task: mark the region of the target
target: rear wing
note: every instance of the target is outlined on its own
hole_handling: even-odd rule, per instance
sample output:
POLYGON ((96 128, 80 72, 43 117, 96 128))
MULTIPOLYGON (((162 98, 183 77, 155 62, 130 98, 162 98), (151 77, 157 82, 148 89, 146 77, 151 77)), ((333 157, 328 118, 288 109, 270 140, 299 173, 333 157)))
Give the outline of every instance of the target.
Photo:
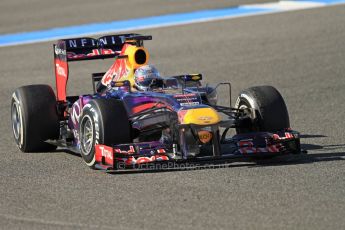
POLYGON ((88 38, 90 37, 67 39, 59 40, 54 46, 54 50, 55 56, 61 57, 61 55, 66 56, 65 58, 68 62, 73 61, 100 59, 112 58, 118 56, 122 48, 125 43, 134 43, 138 46, 143 46, 143 40, 152 40, 152 36, 145 36, 138 34, 122 34, 120 35, 113 35, 105 36, 98 38, 88 38))
POLYGON ((68 66, 68 62, 75 61, 89 60, 113 58, 120 57, 120 53, 124 44, 128 43, 133 44, 137 46, 143 46, 143 40, 152 40, 152 36, 146 36, 138 34, 130 33, 132 34, 124 34, 103 36, 99 38, 91 38, 87 37, 67 39, 60 40, 55 44, 53 45, 54 51, 54 64, 56 80, 57 101, 66 101, 66 87, 68 79, 69 71, 68 66))

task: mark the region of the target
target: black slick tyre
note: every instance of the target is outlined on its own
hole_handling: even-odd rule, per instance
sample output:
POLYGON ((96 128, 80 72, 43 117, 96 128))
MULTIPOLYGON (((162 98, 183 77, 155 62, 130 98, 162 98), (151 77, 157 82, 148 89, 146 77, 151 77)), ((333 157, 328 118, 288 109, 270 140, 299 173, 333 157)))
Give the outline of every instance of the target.
POLYGON ((57 139, 59 136, 59 120, 56 108, 56 97, 51 87, 47 85, 28 85, 16 89, 12 95, 11 104, 11 118, 13 135, 18 148, 23 152, 38 152, 51 151, 57 148, 55 146, 44 142, 49 139, 57 139))
POLYGON ((266 131, 271 132, 283 130, 290 127, 289 117, 287 108, 283 98, 276 88, 270 86, 256 86, 243 90, 239 95, 236 102, 235 107, 241 109, 251 108, 255 110, 256 119, 255 119, 251 128, 237 128, 236 130, 238 134, 243 133, 254 131, 266 131))
POLYGON ((123 104, 123 102, 115 99, 94 99, 84 106, 79 125, 79 134, 81 155, 86 164, 91 168, 95 168, 95 145, 98 144, 110 145, 117 144, 129 143, 132 141, 131 136, 131 127, 126 110, 123 104))

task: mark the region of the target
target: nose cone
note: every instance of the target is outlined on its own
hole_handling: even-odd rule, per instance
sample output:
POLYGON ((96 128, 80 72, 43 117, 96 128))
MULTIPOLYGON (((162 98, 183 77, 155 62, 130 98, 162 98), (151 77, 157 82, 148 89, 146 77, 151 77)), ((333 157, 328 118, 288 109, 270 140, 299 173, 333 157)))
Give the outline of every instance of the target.
POLYGON ((179 120, 180 124, 188 124, 205 125, 209 125, 216 124, 221 120, 217 112, 212 108, 208 107, 209 108, 196 108, 185 110, 180 110, 178 113, 179 120))

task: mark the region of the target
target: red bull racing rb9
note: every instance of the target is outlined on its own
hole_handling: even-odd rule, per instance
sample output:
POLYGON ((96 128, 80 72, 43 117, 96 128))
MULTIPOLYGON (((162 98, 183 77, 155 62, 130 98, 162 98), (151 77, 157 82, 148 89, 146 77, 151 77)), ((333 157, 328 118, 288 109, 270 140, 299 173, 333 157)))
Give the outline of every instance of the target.
POLYGON ((214 86, 202 85, 202 74, 187 74, 175 76, 162 77, 154 66, 149 64, 149 53, 143 46, 144 40, 151 40, 153 36, 146 36, 138 34, 122 34, 105 36, 98 38, 78 38, 59 40, 54 46, 54 57, 56 84, 56 94, 49 85, 29 85, 18 88, 13 93, 11 107, 11 116, 14 139, 21 152, 53 151, 58 147, 80 154, 87 165, 92 168, 112 171, 132 169, 151 164, 191 162, 219 162, 224 160, 265 158, 286 154, 297 154, 301 153, 299 133, 290 128, 288 110, 281 95, 273 86, 256 86, 241 91, 234 105, 231 105, 231 84, 226 82, 214 86), (69 63, 75 61, 102 59, 113 58, 114 62, 107 72, 92 73, 93 94, 73 96, 66 95, 66 88, 69 77, 69 63), (228 87, 230 106, 217 105, 217 91, 218 87, 228 87), (229 129, 234 129, 236 134, 230 138, 228 134, 229 129))

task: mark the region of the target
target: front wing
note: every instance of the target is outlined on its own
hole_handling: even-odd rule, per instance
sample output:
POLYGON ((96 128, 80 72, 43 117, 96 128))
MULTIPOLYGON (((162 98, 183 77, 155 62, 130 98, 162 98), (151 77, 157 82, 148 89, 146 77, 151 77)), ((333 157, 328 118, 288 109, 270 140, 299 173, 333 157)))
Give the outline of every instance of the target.
POLYGON ((95 145, 95 152, 96 168, 104 170, 142 169, 145 169, 147 164, 163 164, 176 166, 179 163, 199 163, 203 162, 220 163, 223 161, 231 160, 240 161, 244 159, 256 159, 262 157, 272 157, 280 155, 293 154, 299 154, 301 151, 299 133, 291 130, 284 131, 275 133, 265 132, 256 132, 236 135, 219 143, 220 149, 220 156, 216 156, 212 155, 213 144, 201 146, 200 154, 192 157, 184 158, 178 153, 178 149, 176 144, 167 145, 158 141, 152 142, 143 142, 110 146, 100 145, 95 145))

